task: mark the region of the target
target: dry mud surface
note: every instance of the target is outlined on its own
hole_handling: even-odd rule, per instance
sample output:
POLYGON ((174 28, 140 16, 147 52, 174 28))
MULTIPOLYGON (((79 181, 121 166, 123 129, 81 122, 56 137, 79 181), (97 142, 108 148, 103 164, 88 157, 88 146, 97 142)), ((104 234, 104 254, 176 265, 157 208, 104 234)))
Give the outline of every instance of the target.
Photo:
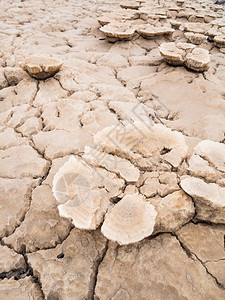
MULTIPOLYGON (((120 9, 120 1, 28 0, 0 0, 0 243, 0 300, 73 300, 90 299, 137 300, 145 299, 220 300, 225 299, 225 94, 225 47, 219 47, 199 33, 203 42, 200 46, 209 51, 211 60, 208 71, 200 73, 191 71, 182 66, 171 66, 164 62, 157 46, 172 39, 163 35, 148 40, 138 35, 128 41, 108 42, 99 28, 98 16, 120 9), (96 168, 103 181, 101 189, 114 205, 125 195, 138 193, 154 206, 157 214, 154 230, 152 235, 135 244, 121 246, 117 243, 106 239, 100 230, 79 230, 68 219, 60 216, 52 189, 54 176, 73 154, 96 168), (64 62, 63 67, 54 77, 44 80, 35 80, 17 66, 18 61, 30 55, 52 56, 64 62), (153 145, 150 140, 143 145, 146 133, 142 127, 166 132, 160 139, 160 155, 149 158, 148 153, 153 145), (116 130, 122 127, 131 129, 129 135, 141 140, 131 156, 126 153, 124 139, 115 140, 116 130), (172 141, 165 142, 172 132, 178 131, 181 142, 187 144, 181 149, 172 141), (104 130, 107 126, 112 129, 114 144, 107 143, 104 138, 104 130), (177 160, 169 153, 173 147, 179 154, 177 160), (109 162, 112 157, 117 159, 116 166, 109 162), (92 159, 97 157, 100 152, 104 159, 92 159)), ((225 30, 225 6, 208 1, 143 1, 142 17, 131 21, 139 26, 148 19, 159 24, 172 20, 175 28, 172 40, 178 42, 187 42, 187 36, 198 40, 199 36, 185 35, 176 22, 183 24, 191 22, 225 30), (155 17, 158 11, 163 18, 155 17)), ((109 228, 103 230, 110 236, 109 228)))

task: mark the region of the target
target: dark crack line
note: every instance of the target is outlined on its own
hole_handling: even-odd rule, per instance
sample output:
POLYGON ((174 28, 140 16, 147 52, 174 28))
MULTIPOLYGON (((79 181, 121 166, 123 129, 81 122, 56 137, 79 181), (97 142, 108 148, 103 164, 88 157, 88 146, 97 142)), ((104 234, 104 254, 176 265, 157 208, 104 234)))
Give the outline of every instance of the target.
POLYGON ((197 261, 199 261, 206 271, 210 276, 211 277, 212 277, 216 284, 220 289, 225 290, 225 286, 219 282, 217 278, 211 273, 203 261, 194 253, 188 249, 188 248, 184 243, 180 241, 179 237, 174 233, 171 233, 171 235, 175 237, 179 243, 181 247, 184 251, 188 257, 189 258, 196 262, 197 261))
POLYGON ((97 283, 97 279, 99 271, 99 268, 106 255, 108 248, 108 240, 107 240, 104 248, 101 255, 94 261, 92 268, 93 272, 90 279, 89 290, 87 295, 86 300, 94 300, 95 292, 97 283))

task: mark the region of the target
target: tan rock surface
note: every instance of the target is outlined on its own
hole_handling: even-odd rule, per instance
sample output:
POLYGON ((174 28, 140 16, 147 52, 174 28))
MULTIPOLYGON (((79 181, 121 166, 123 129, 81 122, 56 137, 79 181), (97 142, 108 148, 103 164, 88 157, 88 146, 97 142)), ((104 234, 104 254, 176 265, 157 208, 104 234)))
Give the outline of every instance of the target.
POLYGON ((90 232, 73 229, 66 241, 59 245, 54 249, 38 251, 38 252, 28 255, 28 260, 35 272, 34 272, 41 282, 43 291, 46 297, 50 299, 58 298, 75 300, 75 298, 82 299, 86 298, 90 299, 93 292, 96 268, 104 253, 106 248, 106 240, 99 231, 90 232))
POLYGON ((23 146, 17 146, 11 147, 5 150, 0 150, 0 176, 10 178, 21 178, 28 177, 35 178, 44 176, 49 166, 49 162, 44 159, 30 146, 25 145, 23 146), (9 167, 10 164, 10 169, 9 167))
POLYGON ((119 248, 114 244, 109 243, 109 248, 103 261, 99 268, 98 277, 95 295, 97 299, 108 299, 112 297, 126 299, 134 299, 137 297, 140 299, 146 299, 147 294, 149 298, 164 299, 206 299, 209 297, 213 299, 219 299, 224 297, 224 291, 214 284, 214 280, 206 271, 201 262, 188 256, 182 248, 176 238, 167 234, 163 234, 151 240, 145 241, 138 246, 134 245, 119 248), (200 285, 199 278, 202 278, 200 285))
POLYGON ((29 299, 34 300, 44 300, 43 296, 39 287, 36 283, 35 284, 31 278, 32 277, 28 277, 19 280, 15 280, 11 279, 9 280, 5 279, 0 282, 0 292, 2 299, 12 299, 25 300, 29 299))
POLYGON ((195 255, 203 262, 209 273, 213 275, 224 288, 225 281, 223 269, 225 258, 224 243, 224 239, 225 227, 222 225, 218 225, 213 228, 206 224, 196 224, 191 223, 181 228, 177 233, 179 239, 186 249, 195 255), (211 247, 208 246, 211 245, 211 247))
POLYGON ((181 190, 180 183, 187 175, 202 179, 208 188, 215 184, 218 191, 224 188, 224 137, 225 131, 224 80, 225 76, 224 55, 225 14, 223 5, 215 4, 211 1, 184 0, 172 1, 138 1, 139 9, 121 8, 119 0, 74 1, 68 0, 65 5, 62 0, 36 1, 5 1, 0 10, 0 205, 0 234, 2 247, 9 253, 13 249, 20 252, 26 262, 28 256, 35 257, 31 264, 14 271, 15 260, 5 253, 7 272, 1 275, 0 298, 12 300, 17 299, 53 300, 80 299, 121 299, 149 299, 224 299, 224 259, 222 255, 223 225, 214 224, 224 222, 223 208, 191 198, 181 190), (89 161, 97 160, 99 166, 94 168, 99 178, 92 182, 99 186, 112 206, 116 207, 124 196, 138 193, 156 209, 157 215, 153 235, 135 245, 123 247, 111 243, 105 258, 106 241, 100 231, 86 232, 75 229, 71 231, 71 222, 61 217, 51 190, 54 177, 71 156, 83 157, 86 145, 90 150, 89 161), (173 41, 180 53, 190 54, 201 41, 201 47, 211 60, 208 69, 198 73, 187 68, 166 64, 158 48, 173 41), (63 62, 63 68, 51 78, 42 81, 32 78, 17 65, 20 60, 33 55, 55 58, 63 62), (117 26, 130 29, 132 39, 109 43, 103 33, 99 30, 100 26, 117 26), (165 231, 174 234, 180 230, 190 232, 191 240, 183 234, 196 255, 207 256, 203 265, 194 254, 188 257, 174 236, 160 234, 165 231), (115 134, 109 136, 114 143, 106 141, 107 150, 101 150, 102 139, 96 143, 94 135, 110 126, 115 134), (189 147, 185 151, 168 140, 171 135, 182 138, 189 147), (147 26, 154 28, 154 36, 149 39, 143 38, 137 31, 147 26), (132 153, 125 151, 127 131, 117 130, 134 126, 127 141, 133 145, 132 153), (154 128, 156 124, 167 128, 161 137, 145 130, 154 128), (116 155, 119 161, 127 161, 125 168, 119 168, 110 161, 116 155), (200 223, 191 228, 193 222, 206 222, 205 228, 200 230, 200 223), (142 139, 146 133, 150 138, 146 144, 142 139), (172 35, 163 34, 163 28, 169 29, 172 35), (160 146, 156 152, 152 153, 154 143, 160 146), (140 122, 143 126, 137 128, 135 122, 140 122), (63 259, 64 245, 67 253, 63 259), (71 239, 69 233, 76 232, 71 239))
POLYGON ((206 220, 217 223, 224 223, 225 205, 224 196, 225 198, 225 187, 221 187, 221 186, 214 183, 206 183, 201 179, 193 177, 189 177, 182 180, 181 182, 181 186, 184 191, 193 198, 196 204, 197 212, 197 218, 201 220, 206 220))
POLYGON ((11 271, 12 270, 24 271, 26 268, 26 264, 24 259, 23 256, 16 253, 12 250, 10 249, 6 246, 0 246, 0 268, 1 276, 4 276, 4 273, 7 273, 11 271))
POLYGON ((22 179, 18 179, 0 178, 0 200, 1 210, 2 214, 0 220, 0 234, 1 238, 10 234, 12 234, 16 227, 20 225, 23 220, 26 213, 29 208, 30 204, 30 200, 31 192, 34 187, 37 183, 34 180, 26 178, 22 179))
POLYGON ((15 231, 12 235, 3 239, 5 243, 14 248, 18 252, 24 251, 24 246, 26 247, 25 251, 30 252, 45 248, 50 248, 54 247, 68 236, 71 227, 69 222, 65 218, 60 218, 58 212, 56 202, 53 196, 51 189, 46 185, 44 186, 40 186, 34 189, 32 194, 32 198, 29 210, 26 215, 24 220, 20 226, 15 231))

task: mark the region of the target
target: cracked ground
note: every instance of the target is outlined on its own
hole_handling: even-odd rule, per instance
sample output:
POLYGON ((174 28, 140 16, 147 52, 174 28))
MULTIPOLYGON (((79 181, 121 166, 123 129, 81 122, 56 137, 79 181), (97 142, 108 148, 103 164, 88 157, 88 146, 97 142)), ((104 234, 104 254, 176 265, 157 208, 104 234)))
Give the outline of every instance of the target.
MULTIPOLYGON (((224 146, 225 137, 225 48, 219 48, 209 41, 203 47, 210 51, 211 60, 209 70, 202 73, 193 72, 182 67, 170 66, 163 61, 157 46, 169 40, 165 36, 149 40, 137 36, 130 41, 108 42, 99 30, 98 18, 102 13, 111 12, 119 8, 120 0, 71 1, 0 0, 1 7, 0 16, 0 208, 0 300, 81 300, 85 299, 142 300, 148 299, 167 300, 183 299, 194 300, 225 300, 225 224, 224 197, 222 208, 212 212, 212 206, 205 208, 199 200, 188 196, 188 205, 175 217, 171 219, 171 195, 176 195, 178 204, 181 199, 180 182, 183 176, 190 175, 200 177, 206 183, 217 184, 224 196, 225 170, 221 165, 216 167, 193 149, 203 140, 210 140, 224 146), (177 168, 157 169, 140 168, 142 179, 135 187, 125 180, 119 192, 137 189, 157 207, 158 197, 163 197, 164 209, 153 235, 135 244, 122 246, 105 238, 99 229, 87 231, 76 229, 69 220, 60 216, 52 190, 54 176, 72 154, 81 159, 85 153, 85 146, 95 147, 94 136, 108 126, 123 126, 136 122, 162 124, 183 134, 188 148, 188 155, 177 168), (25 57, 31 55, 53 56, 63 62, 63 69, 53 77, 43 81, 33 79, 16 64, 25 57), (195 160, 207 162, 207 175, 202 174, 195 166, 195 160), (158 186, 157 191, 152 191, 151 186, 158 186)), ((225 22, 225 6, 208 1, 188 1, 181 7, 187 7, 187 12, 171 9, 167 12, 167 17, 184 23, 191 18, 193 23, 204 18, 194 10, 200 7, 207 23, 220 17, 221 23, 225 22)), ((178 1, 150 1, 156 6, 170 5, 174 7, 178 1)), ((187 42, 187 38, 177 29, 174 34, 175 41, 187 42)), ((133 163, 132 158, 126 157, 127 165, 133 163)))

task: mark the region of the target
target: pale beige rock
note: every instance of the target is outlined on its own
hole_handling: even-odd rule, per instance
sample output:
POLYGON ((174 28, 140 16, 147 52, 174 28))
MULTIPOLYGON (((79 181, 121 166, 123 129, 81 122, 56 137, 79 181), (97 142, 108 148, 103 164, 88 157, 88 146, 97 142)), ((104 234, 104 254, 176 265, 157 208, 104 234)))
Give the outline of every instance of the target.
POLYGON ((120 4, 121 7, 127 9, 138 9, 140 6, 140 1, 122 1, 120 4))
POLYGON ((17 253, 10 249, 6 246, 0 246, 0 272, 3 277, 5 272, 6 273, 7 273, 11 271, 11 270, 21 272, 25 271, 26 267, 26 264, 24 259, 22 255, 17 254, 17 253))
POLYGON ((33 134, 33 139, 35 146, 40 152, 44 154, 46 158, 53 159, 58 157, 67 155, 73 153, 78 154, 84 150, 85 145, 90 144, 92 139, 90 135, 89 135, 81 128, 75 132, 70 132, 62 130, 55 130, 44 132, 40 132, 34 136, 33 134))
POLYGON ((136 102, 136 99, 134 95, 131 91, 126 88, 122 86, 118 86, 106 84, 97 83, 99 84, 94 84, 94 86, 96 93, 100 94, 99 100, 110 101, 115 101, 132 102, 136 102))
POLYGON ((30 204, 30 197, 32 189, 37 183, 33 180, 29 179, 14 179, 0 178, 0 205, 1 209, 0 228, 0 234, 1 238, 10 234, 14 231, 17 226, 19 226, 29 208, 30 204))
POLYGON ((0 69, 0 90, 8 86, 8 83, 5 77, 4 70, 5 69, 0 69))
POLYGON ((6 128, 4 131, 0 132, 0 149, 3 150, 9 148, 13 146, 18 146, 24 144, 28 144, 28 141, 24 138, 22 137, 18 134, 11 128, 6 128))
POLYGON ((185 36, 188 40, 189 41, 194 44, 199 45, 203 44, 207 42, 207 36, 202 34, 192 33, 193 32, 188 32, 184 34, 186 35, 185 36))
POLYGON ((41 81, 39 84, 39 89, 36 96, 34 101, 33 102, 34 106, 37 107, 57 100, 68 96, 69 92, 65 90, 62 88, 57 80, 53 78, 50 78, 45 81, 41 81))
POLYGON ((100 224, 110 204, 108 199, 106 190, 100 187, 99 184, 100 177, 98 172, 89 166, 83 161, 77 159, 72 155, 67 162, 62 166, 54 177, 53 184, 53 192, 56 199, 59 203, 58 209, 61 216, 71 219, 73 224, 78 228, 83 229, 96 229, 100 224), (85 174, 90 174, 87 178, 85 174))
POLYGON ((45 126, 45 131, 56 129, 68 131, 72 131, 77 132, 81 127, 81 120, 82 116, 90 110, 90 104, 84 102, 66 98, 68 99, 63 99, 56 102, 51 102, 43 106, 42 112, 43 122, 45 126))
POLYGON ((30 135, 37 134, 42 128, 42 123, 41 119, 40 119, 36 117, 32 117, 28 119, 27 119, 22 126, 18 127, 17 130, 22 133, 23 136, 29 137, 30 135))
POLYGON ((167 234, 163 234, 153 239, 144 241, 137 245, 133 245, 118 248, 115 244, 111 243, 105 257, 98 270, 98 279, 95 292, 95 297, 104 300, 112 298, 117 294, 116 300, 120 296, 124 299, 146 299, 146 294, 148 298, 175 300, 173 299, 195 299, 204 300, 208 298, 215 299, 223 299, 225 292, 216 285, 214 280, 206 271, 204 267, 198 260, 194 260, 187 256, 176 238, 167 234))
POLYGON ((147 197, 147 198, 155 196, 158 192, 160 184, 159 183, 158 178, 154 178, 150 179, 147 179, 144 183, 140 188, 140 193, 147 197))
POLYGON ((7 299, 28 300, 26 299, 35 300, 43 300, 43 297, 40 289, 37 283, 34 283, 34 282, 31 277, 26 277, 26 278, 18 280, 9 279, 5 279, 0 282, 0 292, 2 299, 7 299))
POLYGON ((212 26, 211 24, 199 23, 199 22, 197 23, 191 22, 189 23, 185 23, 184 26, 184 30, 190 32, 201 34, 203 34, 209 30, 212 26))
POLYGON ((150 203, 154 205, 157 212, 157 216, 155 222, 154 233, 163 232, 167 232, 171 231, 172 232, 178 229, 182 226, 187 223, 193 218, 195 213, 195 209, 194 204, 190 197, 187 196, 183 191, 179 190, 168 195, 162 198, 157 198, 159 197, 149 199, 150 203))
POLYGON ((153 231, 155 223, 155 219, 157 215, 153 205, 152 205, 143 199, 145 198, 137 193, 133 194, 129 194, 123 197, 121 201, 114 206, 106 215, 101 230, 104 236, 113 241, 117 242, 121 245, 125 245, 134 243, 139 241, 146 237, 151 235, 153 231))
POLYGON ((1 112, 5 111, 13 106, 17 106, 25 104, 32 104, 32 103, 37 92, 37 84, 34 79, 30 78, 26 78, 21 81, 15 86, 11 86, 0 90, 0 100, 1 98, 0 105, 0 112, 1 112))
POLYGON ((98 19, 99 24, 103 26, 116 21, 117 22, 125 21, 130 20, 134 20, 138 18, 140 13, 130 9, 123 10, 125 9, 117 9, 119 10, 108 12, 107 12, 99 16, 98 19))
POLYGON ((202 262, 218 261, 221 259, 225 259, 224 244, 224 240, 225 226, 219 225, 212 227, 206 224, 197 224, 189 223, 176 232, 180 240, 183 244, 189 251, 197 256, 202 262), (211 245, 211 247, 208 246, 211 245))
POLYGON ((143 37, 149 39, 160 36, 167 35, 171 35, 173 34, 175 30, 173 28, 167 27, 160 27, 148 25, 145 28, 144 26, 138 30, 139 34, 143 37))
POLYGON ((208 140, 204 140, 198 143, 194 149, 193 154, 188 162, 189 166, 189 170, 192 175, 199 177, 203 177, 209 181, 216 182, 224 178, 223 171, 225 170, 224 167, 225 158, 224 153, 225 149, 224 144, 208 140))
POLYGON ((42 158, 31 146, 27 145, 23 145, 19 146, 14 146, 9 148, 5 150, 0 150, 0 176, 10 178, 21 178, 28 177, 35 178, 44 176, 49 166, 49 162, 42 158))
POLYGON ((51 189, 46 185, 40 186, 33 190, 31 204, 29 210, 26 215, 24 220, 20 226, 20 227, 16 229, 14 233, 8 237, 4 238, 4 242, 11 247, 12 247, 18 252, 24 251, 31 252, 41 249, 49 248, 54 247, 63 240, 67 237, 71 228, 70 222, 63 218, 60 218, 58 212, 57 208, 57 204, 53 196, 51 189))
POLYGON ((188 170, 192 176, 203 177, 208 180, 215 180, 217 176, 216 175, 216 171, 209 165, 208 161, 204 160, 203 158, 195 154, 193 154, 188 162, 189 165, 188 170))
POLYGON ((184 50, 180 49, 177 48, 175 43, 173 42, 169 43, 164 43, 160 45, 159 49, 160 53, 163 57, 169 64, 177 66, 178 65, 183 65, 184 62, 185 52, 184 50))
POLYGON ((95 149, 93 149, 89 147, 85 147, 85 149, 83 157, 88 163, 96 167, 102 167, 106 169, 111 172, 118 174, 121 177, 128 182, 135 182, 139 179, 140 174, 139 170, 133 164, 127 160, 114 155, 106 154, 108 153, 103 153, 95 149))
POLYGON ((31 76, 37 79, 47 79, 47 78, 52 76, 57 72, 59 71, 62 66, 62 62, 56 59, 48 57, 34 56, 29 56, 31 57, 27 57, 22 61, 18 63, 21 68, 25 71, 31 76))
POLYGON ((217 279, 218 282, 223 286, 225 286, 225 277, 224 273, 225 263, 225 259, 220 259, 222 260, 214 261, 210 261, 205 263, 206 266, 210 273, 214 275, 217 279))
POLYGON ((173 42, 169 43, 164 43, 160 45, 159 49, 160 53, 169 64, 174 65, 184 65, 184 64, 189 68, 193 70, 201 72, 204 71, 208 70, 210 61, 209 51, 205 49, 201 48, 196 48, 193 44, 189 43, 176 43, 173 42))
POLYGON ((52 189, 53 181, 53 179, 56 173, 59 171, 60 167, 62 167, 66 162, 69 158, 69 156, 63 156, 65 157, 54 159, 52 161, 51 168, 49 172, 47 177, 46 178, 43 182, 43 184, 49 185, 52 189))
POLYGON ((120 22, 116 23, 110 23, 100 28, 100 30, 106 37, 110 42, 114 42, 118 40, 129 40, 133 38, 135 34, 135 29, 131 27, 130 26, 129 24, 119 23, 120 22))
POLYGON ((96 134, 94 138, 95 143, 98 144, 103 151, 116 153, 122 153, 128 156, 133 161, 141 155, 150 160, 152 156, 156 161, 161 159, 177 168, 187 152, 187 147, 184 138, 181 133, 175 132, 160 124, 149 127, 140 122, 134 122, 133 124, 129 124, 125 126, 109 127, 104 129, 96 134))
POLYGON ((25 78, 28 78, 28 75, 24 71, 19 68, 13 67, 8 67, 4 68, 4 74, 6 78, 8 83, 10 86, 15 85, 16 85, 25 78))
POLYGON ((225 172, 225 165, 224 167, 225 161, 225 145, 222 143, 220 143, 208 140, 205 140, 201 142, 194 148, 195 153, 198 155, 203 158, 211 164, 212 164, 214 168, 221 172, 225 172))
POLYGON ((28 118, 33 117, 37 117, 39 114, 38 110, 32 106, 31 106, 27 104, 22 104, 24 105, 17 106, 13 108, 12 109, 10 115, 11 113, 11 118, 8 119, 7 125, 14 128, 17 127, 21 126, 28 118))
POLYGON ((186 66, 189 68, 200 72, 208 70, 210 61, 209 51, 205 49, 199 48, 195 48, 191 53, 187 54, 185 62, 186 66))
POLYGON ((214 183, 206 183, 201 179, 193 177, 189 177, 181 180, 181 188, 194 199, 196 205, 197 211, 196 218, 203 220, 207 220, 211 222, 220 223, 224 223, 225 221, 224 217, 225 211, 225 187, 222 187, 214 183))
POLYGON ((59 298, 73 300, 76 298, 80 299, 91 298, 92 288, 94 281, 95 271, 99 261, 104 253, 106 245, 106 240, 99 231, 90 232, 73 229, 67 239, 60 245, 53 249, 39 251, 28 255, 28 260, 34 270, 34 273, 39 279, 42 284, 42 289, 45 295, 49 299, 54 299, 59 298))
POLYGON ((116 112, 117 116, 122 120, 127 120, 135 122, 136 121, 141 121, 147 125, 147 126, 151 126, 153 123, 152 119, 154 118, 154 113, 153 109, 141 103, 134 103, 119 101, 110 101, 109 104, 109 108, 116 112))
POLYGON ((225 46, 225 35, 223 34, 215 36, 213 40, 215 45, 216 46, 220 48, 224 48, 225 46))

